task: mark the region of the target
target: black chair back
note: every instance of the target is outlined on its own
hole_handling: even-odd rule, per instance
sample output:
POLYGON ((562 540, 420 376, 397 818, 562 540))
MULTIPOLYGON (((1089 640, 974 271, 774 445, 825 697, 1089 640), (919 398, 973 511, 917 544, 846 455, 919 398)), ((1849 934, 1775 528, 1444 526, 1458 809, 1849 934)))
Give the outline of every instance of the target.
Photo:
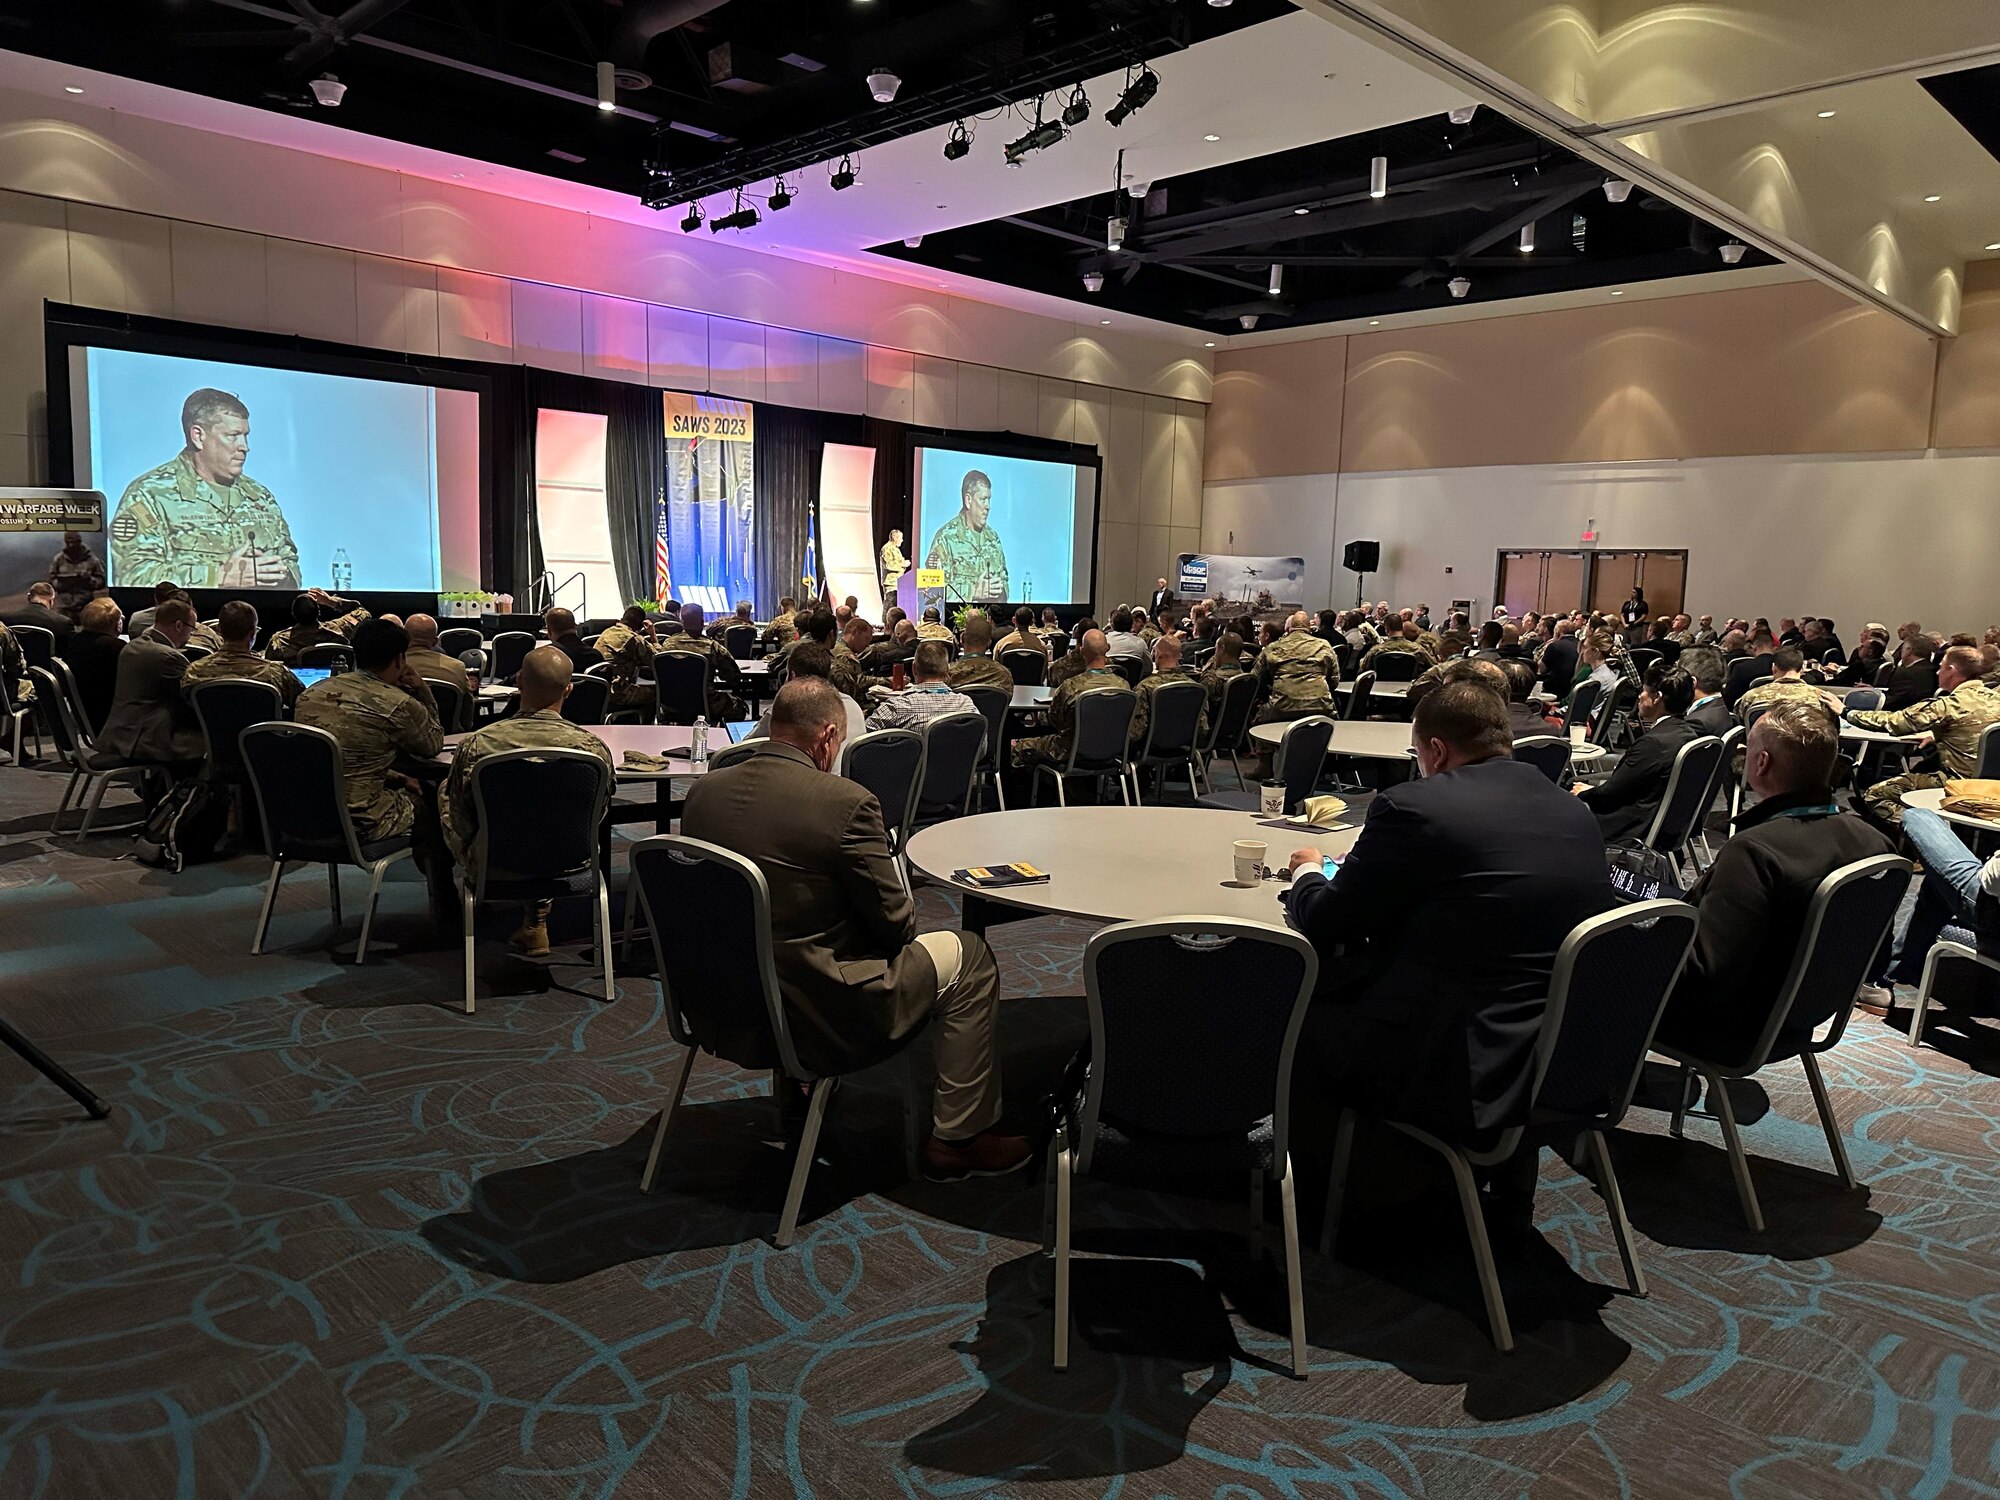
POLYGON ((344 772, 338 742, 325 730, 293 723, 262 723, 243 729, 238 743, 257 803, 271 859, 363 863, 348 811, 344 772))
POLYGON ((1140 756, 1141 760, 1185 761, 1192 755, 1200 719, 1206 703, 1206 693, 1199 683, 1191 681, 1168 681, 1153 690, 1146 737, 1140 756))
POLYGON ((305 647, 298 655, 296 665, 308 668, 351 668, 353 661, 352 647, 344 643, 324 642, 305 647))
POLYGON ((1629 683, 1621 681, 1617 686, 1604 692, 1601 696, 1597 705, 1589 738, 1594 743, 1608 746, 1612 736, 1614 721, 1622 701, 1631 701, 1629 683))
POLYGON ((466 651, 484 651, 485 639, 477 628, 456 627, 442 630, 438 638, 438 650, 443 654, 459 659, 466 651))
POLYGON ((207 762, 210 774, 232 780, 241 779, 244 771, 240 742, 241 733, 251 725, 283 721, 283 699, 279 688, 268 683, 246 679, 217 679, 195 683, 186 695, 207 742, 207 762))
POLYGON ((1242 1136, 1268 1118, 1275 1128, 1275 1159, 1282 1162, 1287 1147, 1289 1088, 1296 1039, 1318 974, 1313 948, 1296 934, 1274 925, 1192 916, 1155 922, 1118 924, 1096 932, 1085 948, 1084 967, 1091 1033, 1092 1065, 1081 1118, 1080 1169, 1087 1171, 1100 1122, 1156 1136, 1189 1139, 1242 1136))
POLYGON ((425 682, 431 693, 437 708, 439 721, 446 733, 468 732, 473 728, 471 698, 455 682, 443 679, 425 678, 425 682))
POLYGON ((707 713, 706 691, 710 664, 706 655, 692 651, 670 651, 654 658, 654 671, 658 700, 657 717, 662 724, 689 725, 707 713))
POLYGON ((870 732, 851 740, 843 747, 838 766, 839 774, 865 787, 876 796, 893 845, 897 834, 909 821, 923 768, 924 740, 913 730, 896 729, 870 732))
POLYGON ((1285 812, 1296 813, 1305 798, 1313 794, 1334 733, 1334 721, 1326 716, 1316 715, 1290 722, 1281 738, 1273 768, 1276 776, 1285 783, 1285 812))
POLYGON ((510 682, 517 676, 525 656, 536 645, 535 636, 525 631, 505 631, 497 634, 493 639, 492 675, 498 682, 510 682))
POLYGON ((810 1078, 793 1051, 774 967, 768 887, 755 863, 731 851, 682 836, 660 835, 635 845, 631 854, 631 873, 638 886, 653 947, 671 1035, 684 1046, 698 1046, 751 1071, 780 1067, 790 1078, 810 1078), (699 931, 699 942, 677 940, 684 931, 699 931))
POLYGON ((1658 852, 1676 856, 1684 848, 1712 803, 1717 768, 1724 758, 1724 744, 1718 736, 1702 736, 1683 745, 1677 752, 1667 786, 1644 842, 1658 852))
POLYGON ((29 666, 26 674, 36 689, 36 704, 42 724, 56 744, 59 754, 76 768, 83 768, 83 757, 87 754, 89 731, 80 724, 80 711, 52 669, 29 666))
POLYGON ((11 628, 22 649, 24 660, 27 666, 47 669, 55 659, 55 636, 53 631, 45 627, 26 625, 16 625, 11 628))
POLYGON ((963 711, 932 718, 923 727, 923 779, 917 802, 917 811, 935 810, 957 816, 968 812, 979 766, 987 753, 988 723, 984 713, 963 711))
POLYGON ((1877 688, 1854 688, 1846 696, 1844 701, 1846 709, 1870 711, 1878 710, 1882 707, 1885 697, 1884 691, 1877 688))
POLYGON ((1564 718, 1565 731, 1577 725, 1591 726, 1598 703, 1603 690, 1601 683, 1594 679, 1587 678, 1572 689, 1564 718))
POLYGON ((1074 715, 1071 767, 1075 769, 1109 768, 1122 765, 1126 757, 1131 719, 1136 708, 1136 695, 1106 689, 1084 693, 1073 701, 1074 715))
POLYGON ((1877 973, 1876 958, 1906 892, 1910 863, 1895 855, 1880 855, 1842 867, 1824 878, 1809 905, 1804 929, 1789 974, 1760 1038, 1756 1065, 1761 1065, 1781 1035, 1794 1048, 1821 1052, 1835 1044, 1844 1030, 1860 985, 1877 973), (1812 1042, 1810 1033, 1829 1021, 1834 1023, 1829 1036, 1812 1042))
POLYGON ((754 654, 758 633, 754 623, 728 626, 722 634, 725 648, 733 658, 740 661, 751 659, 754 654))
POLYGON ((1554 965, 1537 1058, 1538 1080, 1534 1096, 1537 1109, 1604 1128, 1614 1127, 1626 1112, 1656 1028, 1694 940, 1697 918, 1694 907, 1675 900, 1652 900, 1625 906, 1579 923, 1561 945, 1554 965))
POLYGON ((1515 759, 1533 765, 1553 783, 1562 785, 1571 759, 1570 745, 1566 738, 1551 736, 1531 736, 1513 741, 1512 752, 1515 759))
POLYGON ((570 693, 561 706, 562 716, 571 723, 582 725, 599 725, 604 724, 610 701, 610 684, 606 678, 592 675, 574 675, 572 679, 570 693))
POLYGON ((1042 686, 1046 679, 1048 659, 1041 653, 1019 647, 999 653, 999 664, 1009 672, 1017 686, 1042 686))
POLYGON ((466 878, 476 900, 539 899, 592 892, 598 875, 599 831, 608 810, 613 774, 602 758, 584 749, 524 748, 485 756, 473 765, 469 788, 477 816, 477 829, 466 878))
POLYGON ((1378 680, 1386 682, 1407 682, 1415 680, 1428 665, 1426 659, 1411 651, 1398 651, 1379 654, 1374 658, 1373 671, 1378 680))
POLYGON ((1123 677, 1128 684, 1136 688, 1137 684, 1150 674, 1151 666, 1149 661, 1128 656, 1114 656, 1109 659, 1109 665, 1123 677))
POLYGON ((1012 695, 998 688, 989 686, 972 686, 960 690, 971 699, 985 720, 988 730, 981 762, 997 769, 1001 765, 1007 718, 1011 707, 1012 695))
POLYGON ((1221 700, 1211 723, 1209 749, 1220 754, 1242 749, 1255 707, 1259 684, 1255 672, 1244 671, 1227 678, 1224 683, 1221 700))
POLYGON ((1981 733, 1973 777, 1987 779, 2000 779, 2000 721, 1987 726, 1981 733))
POLYGON ((1368 716, 1373 689, 1378 681, 1378 674, 1373 670, 1366 670, 1354 679, 1350 694, 1342 716, 1347 720, 1364 720, 1368 716))
POLYGON ((1633 674, 1643 680, 1645 673, 1650 666, 1662 660, 1662 654, 1659 650, 1649 647, 1635 647, 1626 652, 1633 674))
POLYGON ((180 648, 183 656, 191 663, 205 659, 213 654, 212 648, 198 643, 190 642, 180 648))

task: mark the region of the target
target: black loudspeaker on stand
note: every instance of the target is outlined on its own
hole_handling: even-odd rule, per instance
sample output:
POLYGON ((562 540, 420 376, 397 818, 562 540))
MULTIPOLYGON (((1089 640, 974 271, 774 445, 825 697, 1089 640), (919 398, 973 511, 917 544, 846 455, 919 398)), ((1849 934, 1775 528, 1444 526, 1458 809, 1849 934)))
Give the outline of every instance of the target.
MULTIPOLYGON (((1357 540, 1347 543, 1343 558, 1343 567, 1362 576, 1379 570, 1380 554, 1380 543, 1374 540, 1357 540)), ((1357 576, 1357 607, 1364 603, 1362 577, 1357 576)))

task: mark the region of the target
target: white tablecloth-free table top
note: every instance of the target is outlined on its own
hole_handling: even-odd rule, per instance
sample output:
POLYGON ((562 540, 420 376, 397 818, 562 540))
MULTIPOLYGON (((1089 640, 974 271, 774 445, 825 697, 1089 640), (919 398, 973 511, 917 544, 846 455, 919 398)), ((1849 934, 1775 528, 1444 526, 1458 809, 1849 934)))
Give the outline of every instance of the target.
MULTIPOLYGON (((1405 699, 1412 685, 1410 681, 1378 681, 1371 688, 1371 697, 1398 700, 1405 699)), ((1338 683, 1338 691, 1344 694, 1352 694, 1355 684, 1353 680, 1338 683)))
MULTIPOLYGON (((1406 722, 1336 721, 1328 753, 1362 758, 1400 761, 1410 759, 1411 727, 1406 722)), ((1248 733, 1254 743, 1276 748, 1289 725, 1286 721, 1253 725, 1248 733)))
MULTIPOLYGON (((658 755, 674 749, 686 750, 692 744, 692 728, 685 726, 611 724, 580 726, 610 749, 616 768, 616 780, 620 782, 657 782, 704 775, 708 768, 677 759, 667 770, 642 770, 626 766, 622 757, 626 750, 636 750, 658 755)), ((718 725, 711 727, 709 741, 711 756, 730 744, 727 731, 718 725)), ((440 759, 449 761, 458 742, 467 736, 452 735, 445 737, 440 759)))

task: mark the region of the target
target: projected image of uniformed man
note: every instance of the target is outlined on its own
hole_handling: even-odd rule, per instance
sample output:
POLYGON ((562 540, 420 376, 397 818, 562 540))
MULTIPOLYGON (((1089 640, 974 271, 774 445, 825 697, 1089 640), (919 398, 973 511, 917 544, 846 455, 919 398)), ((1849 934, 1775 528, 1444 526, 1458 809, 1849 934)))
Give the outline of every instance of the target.
POLYGON ((961 483, 962 509, 935 531, 924 567, 944 571, 946 595, 950 599, 976 601, 1002 601, 1010 599, 1008 569, 1004 548, 995 530, 988 525, 992 493, 991 479, 982 470, 968 470, 961 483))
POLYGON ((298 552, 282 509, 270 491, 245 474, 250 426, 248 408, 235 394, 204 387, 188 395, 181 410, 182 450, 168 461, 134 479, 124 490, 109 527, 113 581, 121 586, 147 586, 166 579, 191 588, 226 587, 296 589, 301 584, 298 552))

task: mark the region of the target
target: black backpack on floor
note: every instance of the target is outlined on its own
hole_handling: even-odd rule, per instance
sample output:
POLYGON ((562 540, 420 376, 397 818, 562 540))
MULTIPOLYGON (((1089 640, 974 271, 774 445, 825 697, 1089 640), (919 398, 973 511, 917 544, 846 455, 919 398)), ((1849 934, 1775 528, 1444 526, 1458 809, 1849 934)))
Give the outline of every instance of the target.
POLYGON ((135 856, 142 862, 178 873, 188 864, 216 859, 227 832, 232 792, 226 783, 191 778, 174 784, 150 812, 141 830, 135 836, 135 856))

